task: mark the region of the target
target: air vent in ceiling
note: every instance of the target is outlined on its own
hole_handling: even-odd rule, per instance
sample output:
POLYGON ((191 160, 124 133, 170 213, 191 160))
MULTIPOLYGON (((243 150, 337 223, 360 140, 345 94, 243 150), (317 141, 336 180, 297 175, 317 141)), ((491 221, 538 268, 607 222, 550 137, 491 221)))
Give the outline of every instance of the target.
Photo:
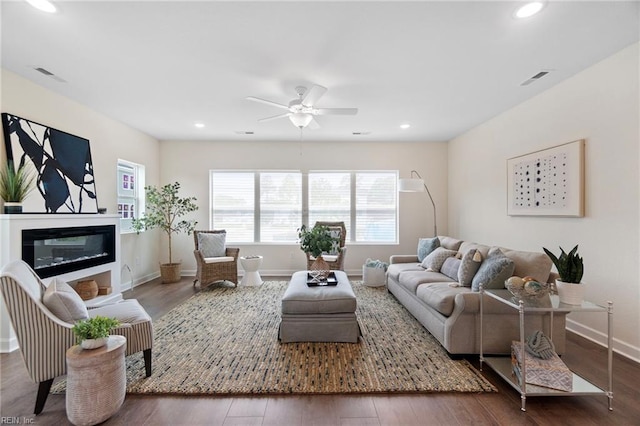
POLYGON ((65 83, 67 82, 63 79, 57 76, 53 73, 46 69, 41 67, 34 67, 34 71, 35 70, 46 76, 51 78, 59 82, 65 83))
POLYGON ((351 133, 353 134, 351 135, 358 136, 365 136, 371 134, 371 132, 369 131, 363 131, 357 132, 359 131, 355 131, 351 133))
POLYGON ((254 133, 254 131, 237 131, 234 133, 241 135, 253 135, 254 133))
POLYGON ((540 72, 536 74, 527 80, 522 83, 521 82, 521 86, 525 86, 530 84, 540 79, 548 74, 549 74, 550 71, 540 71, 540 72))

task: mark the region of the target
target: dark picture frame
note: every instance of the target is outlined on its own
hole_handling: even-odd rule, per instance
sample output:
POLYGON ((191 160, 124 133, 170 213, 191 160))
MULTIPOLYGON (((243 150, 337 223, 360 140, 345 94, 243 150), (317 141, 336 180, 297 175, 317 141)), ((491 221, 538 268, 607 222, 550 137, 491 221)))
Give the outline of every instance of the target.
POLYGON ((2 113, 2 123, 6 152, 8 161, 13 161, 15 167, 25 166, 34 170, 36 175, 36 191, 42 198, 32 195, 24 202, 23 213, 98 213, 98 208, 93 167, 89 140, 9 113, 2 113))

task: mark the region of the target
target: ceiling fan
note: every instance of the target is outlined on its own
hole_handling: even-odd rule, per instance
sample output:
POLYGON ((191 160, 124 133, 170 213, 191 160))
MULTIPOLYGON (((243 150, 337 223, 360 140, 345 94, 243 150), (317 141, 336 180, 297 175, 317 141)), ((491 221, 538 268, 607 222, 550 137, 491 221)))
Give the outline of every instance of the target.
POLYGON ((288 105, 283 104, 251 96, 245 99, 270 105, 286 110, 288 112, 258 120, 260 122, 264 122, 281 118, 288 117, 295 126, 301 129, 307 127, 312 129, 316 129, 320 127, 314 116, 319 115, 354 115, 358 113, 358 108, 316 108, 314 105, 324 94, 328 89, 319 85, 314 85, 308 90, 303 86, 298 86, 295 88, 298 98, 290 101, 288 105))

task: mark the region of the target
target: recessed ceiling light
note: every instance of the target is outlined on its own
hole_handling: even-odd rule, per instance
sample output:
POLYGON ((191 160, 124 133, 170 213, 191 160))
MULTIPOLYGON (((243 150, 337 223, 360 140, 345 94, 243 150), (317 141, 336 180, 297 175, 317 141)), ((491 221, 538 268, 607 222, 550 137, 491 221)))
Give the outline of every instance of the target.
POLYGON ((411 125, 407 123, 403 123, 405 124, 401 124, 400 127, 402 129, 407 129, 411 127, 411 125))
POLYGON ((515 11, 514 16, 517 18, 527 18, 532 16, 540 12, 544 7, 545 3, 541 1, 533 1, 535 2, 530 2, 520 7, 515 11))
POLYGON ((51 13, 55 13, 57 9, 56 8, 50 1, 46 0, 26 0, 29 4, 38 9, 45 12, 51 13))
POLYGON ((198 123, 200 122, 196 123, 195 122, 195 127, 198 128, 203 128, 206 126, 202 123, 198 123))

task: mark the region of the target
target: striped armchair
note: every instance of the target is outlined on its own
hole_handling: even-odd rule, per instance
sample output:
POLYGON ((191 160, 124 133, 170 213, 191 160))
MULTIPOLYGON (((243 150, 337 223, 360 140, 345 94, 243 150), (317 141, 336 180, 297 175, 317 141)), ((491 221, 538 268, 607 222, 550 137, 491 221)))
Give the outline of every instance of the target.
MULTIPOLYGON (((45 306, 42 300, 46 287, 32 269, 24 262, 20 260, 7 264, 0 273, 0 287, 19 345, 26 368, 31 379, 39 385, 34 413, 38 414, 42 412, 54 378, 66 374, 66 350, 77 343, 72 329, 73 324, 62 321, 45 306)), ((151 318, 136 300, 124 300, 120 302, 89 309, 89 317, 102 316, 114 317, 120 320, 121 325, 111 331, 111 334, 122 335, 127 339, 126 356, 143 350, 147 378, 151 375, 153 334, 151 318)))

